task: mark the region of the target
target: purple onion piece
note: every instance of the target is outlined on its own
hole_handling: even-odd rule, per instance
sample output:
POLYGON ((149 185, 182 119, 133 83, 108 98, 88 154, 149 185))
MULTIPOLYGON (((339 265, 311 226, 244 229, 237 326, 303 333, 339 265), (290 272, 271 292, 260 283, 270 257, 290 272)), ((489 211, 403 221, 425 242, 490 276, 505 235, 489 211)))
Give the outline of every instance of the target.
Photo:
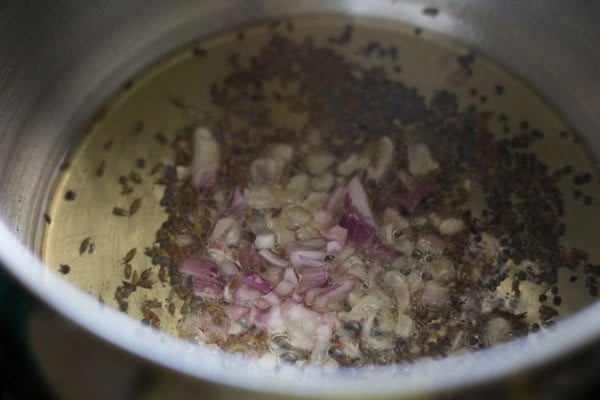
POLYGON ((192 183, 195 188, 200 189, 206 189, 210 187, 215 183, 217 174, 217 167, 211 167, 206 169, 201 170, 195 173, 192 179, 192 183))
POLYGON ((248 271, 243 274, 242 278, 242 282, 251 287, 259 291, 264 294, 269 293, 272 289, 268 282, 258 275, 258 274, 248 271))
POLYGON ((360 181, 356 175, 348 182, 346 195, 344 201, 345 206, 347 211, 356 215, 360 218, 362 222, 374 227, 374 217, 370 208, 367 195, 360 181))
POLYGON ((223 296, 224 287, 222 283, 217 280, 208 280, 197 277, 194 277, 192 281, 194 293, 200 296, 203 296, 215 298, 222 298, 223 296))
POLYGON ((376 233, 373 226, 365 222, 355 215, 353 214, 347 214, 342 217, 338 223, 339 225, 347 230, 347 237, 349 241, 363 247, 367 246, 372 243, 376 233))
POLYGON ((399 202, 400 204, 406 211, 411 212, 415 209, 420 202, 437 188, 438 184, 437 179, 433 176, 429 176, 422 181, 411 191, 403 195, 399 202))
POLYGON ((320 286, 326 283, 329 277, 329 276, 325 267, 317 267, 319 268, 311 267, 305 267, 298 273, 301 285, 305 288, 310 288, 320 286))
POLYGON ((191 257, 183 260, 180 266, 180 271, 186 274, 209 280, 215 280, 219 275, 219 269, 217 265, 210 260, 203 258, 195 257, 191 257))
POLYGON ((257 252, 257 254, 270 264, 274 266, 282 268, 287 268, 285 267, 289 266, 289 262, 286 260, 276 255, 271 251, 268 249, 262 249, 257 252))
POLYGON ((244 214, 246 206, 246 196, 247 192, 245 188, 242 188, 237 186, 232 189, 230 196, 230 201, 229 210, 231 214, 236 216, 237 218, 241 218, 244 214))

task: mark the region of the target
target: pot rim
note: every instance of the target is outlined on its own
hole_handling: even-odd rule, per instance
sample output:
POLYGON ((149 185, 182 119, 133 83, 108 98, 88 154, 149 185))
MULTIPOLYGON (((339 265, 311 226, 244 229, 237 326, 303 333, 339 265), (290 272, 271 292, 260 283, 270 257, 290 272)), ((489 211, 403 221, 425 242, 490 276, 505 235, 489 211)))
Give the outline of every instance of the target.
POLYGON ((600 303, 596 302, 585 309, 561 321, 555 328, 476 352, 449 356, 440 360, 424 360, 414 363, 383 367, 357 367, 345 369, 312 366, 308 367, 279 366, 275 368, 273 362, 264 360, 254 361, 205 346, 193 344, 146 326, 87 295, 47 268, 12 234, 4 223, 0 221, 0 260, 15 279, 40 300, 90 333, 142 359, 192 377, 234 387, 278 394, 298 394, 325 397, 332 395, 350 398, 360 396, 376 397, 447 391, 492 381, 521 373, 557 359, 597 339, 600 328, 600 303))
MULTIPOLYGON (((282 395, 316 396, 322 398, 333 396, 346 398, 395 396, 449 391, 490 382, 532 370, 560 358, 597 340, 600 335, 600 301, 564 319, 551 330, 547 330, 481 351, 450 356, 440 360, 424 360, 411 364, 402 364, 386 367, 360 367, 345 369, 332 369, 325 367, 303 367, 279 366, 276 370, 270 362, 252 361, 202 345, 194 345, 146 326, 116 310, 102 304, 66 281, 48 268, 10 232, 5 223, 0 218, 0 260, 9 273, 25 288, 42 302, 95 336, 139 358, 169 369, 195 378, 239 388, 282 395)), ((355 0, 353 13, 358 15, 364 6, 355 0)))

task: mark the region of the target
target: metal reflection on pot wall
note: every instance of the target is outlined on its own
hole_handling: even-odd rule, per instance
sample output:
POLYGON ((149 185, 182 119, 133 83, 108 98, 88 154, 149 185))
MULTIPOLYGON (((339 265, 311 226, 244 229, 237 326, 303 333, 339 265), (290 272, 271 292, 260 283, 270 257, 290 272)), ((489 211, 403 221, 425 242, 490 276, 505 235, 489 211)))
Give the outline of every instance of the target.
MULTIPOLYGON (((45 35, 46 50, 22 45, 22 57, 13 62, 22 68, 12 68, 3 82, 1 139, 2 171, 0 185, 4 194, 1 207, 3 221, 30 246, 37 247, 36 238, 48 187, 35 183, 48 182, 55 168, 40 168, 44 165, 57 166, 71 142, 71 137, 103 99, 119 85, 150 61, 178 46, 205 34, 272 16, 314 13, 348 13, 350 3, 341 2, 288 4, 283 2, 252 2, 219 4, 191 2, 166 10, 157 2, 148 4, 134 17, 135 3, 121 3, 117 5, 73 5, 61 10, 46 5, 32 13, 41 26, 55 27, 45 35), (62 48, 57 46, 63 35, 76 28, 85 33, 85 43, 75 39, 62 48), (32 67, 44 68, 44 73, 28 79, 32 67), (53 26, 53 16, 66 18, 53 26), (18 98, 20 109, 9 106, 18 98), (162 18, 169 18, 170 24, 161 24, 162 18), (137 24, 120 24, 134 19, 137 24), (113 39, 118 37, 128 38, 120 42, 113 39), (42 88, 47 95, 40 98, 42 88)), ((552 31, 543 28, 561 5, 553 3, 537 8, 523 4, 511 6, 494 2, 476 3, 461 2, 438 4, 440 14, 435 19, 420 12, 416 2, 373 2, 367 13, 371 16, 402 20, 413 18, 411 23, 456 37, 506 65, 536 86, 559 108, 588 144, 592 154, 598 150, 594 134, 598 127, 597 117, 592 110, 598 109, 598 89, 588 83, 597 81, 598 62, 587 38, 598 38, 598 32, 591 20, 587 26, 585 16, 594 14, 574 6, 564 10, 564 17, 552 31), (534 47, 526 38, 535 36, 532 32, 549 36, 548 40, 534 47), (452 25, 436 25, 435 20, 442 16, 453 21, 452 25), (568 21, 577 21, 578 31, 571 30, 568 21), (546 60, 546 69, 538 71, 539 60, 546 60), (564 54, 565 58, 549 57, 554 54, 564 54)), ((270 392, 283 391, 285 383, 298 395, 323 394, 315 383, 300 387, 302 380, 282 380, 283 384, 273 383, 269 375, 248 377, 238 360, 219 374, 210 371, 208 360, 203 363, 172 359, 179 344, 170 338, 162 339, 170 345, 168 351, 160 349, 144 329, 87 299, 52 275, 45 274, 37 262, 18 247, 12 236, 2 241, 0 255, 7 265, 6 269, 26 287, 54 308, 105 339, 140 356, 140 362, 148 357, 159 363, 204 379, 270 392), (125 330, 118 333, 112 330, 115 319, 125 330), (97 321, 106 321, 105 327, 97 326, 97 321), (85 306, 83 311, 72 302, 85 306)), ((584 344, 596 336, 599 327, 581 325, 586 317, 591 318, 598 310, 593 306, 557 327, 557 332, 546 337, 546 347, 519 342, 464 359, 421 364, 413 367, 423 372, 421 384, 415 381, 415 375, 399 375, 397 386, 376 385, 384 375, 397 373, 390 370, 379 371, 370 376, 373 386, 361 389, 349 384, 342 375, 333 374, 329 388, 341 396, 356 388, 355 395, 395 396, 422 389, 434 380, 428 391, 464 387, 534 366, 584 344), (445 370, 459 364, 447 381, 439 381, 431 374, 445 370), (474 371, 480 364, 491 365, 489 369, 474 371)), ((1 43, 0 50, 10 52, 16 43, 33 44, 35 34, 16 41, 20 34, 18 24, 2 24, 7 33, 1 43)), ((7 6, 16 17, 29 7, 27 3, 7 6)), ((210 358, 200 350, 192 350, 182 345, 181 349, 210 358)), ((365 9, 355 8, 353 14, 362 14, 365 9)))

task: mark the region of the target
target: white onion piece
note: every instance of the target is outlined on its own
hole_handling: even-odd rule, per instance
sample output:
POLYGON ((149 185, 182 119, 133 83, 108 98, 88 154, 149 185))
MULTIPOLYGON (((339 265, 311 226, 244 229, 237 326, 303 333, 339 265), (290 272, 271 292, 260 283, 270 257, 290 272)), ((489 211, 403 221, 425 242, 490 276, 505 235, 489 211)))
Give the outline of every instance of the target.
POLYGON ((343 249, 344 248, 344 244, 340 242, 334 241, 330 241, 328 242, 327 243, 326 250, 328 254, 336 254, 340 253, 343 249))
POLYGON ((265 158, 259 159, 253 161, 250 166, 250 172, 252 179, 255 183, 259 183, 264 182, 274 184, 278 184, 281 178, 284 166, 284 162, 280 159, 272 158, 265 158))
POLYGON ((291 283, 295 285, 299 284, 299 279, 297 274, 295 270, 291 268, 285 268, 283 276, 283 280, 291 283))
POLYGON ((318 310, 330 309, 333 311, 340 309, 342 306, 342 301, 353 288, 355 283, 355 279, 348 279, 344 280, 341 280, 329 287, 322 289, 315 298, 313 304, 313 309, 318 310))
POLYGON ((442 287, 432 282, 426 282, 421 289, 421 293, 419 298, 419 302, 425 305, 433 306, 438 307, 442 306, 446 304, 449 298, 449 289, 446 287, 442 287))
POLYGON ((272 265, 283 268, 287 267, 289 265, 288 261, 274 254, 268 249, 262 249, 258 251, 258 253, 263 259, 272 265))
POLYGON ((277 333, 284 332, 286 328, 283 318, 282 314, 282 310, 280 306, 275 305, 266 312, 259 312, 254 320, 255 326, 259 328, 266 329, 270 333, 277 333))
POLYGON ((316 331, 319 324, 320 314, 311 310, 303 305, 292 302, 288 300, 282 305, 282 314, 284 323, 288 333, 288 337, 291 345, 303 350, 313 350, 316 339, 316 331))
POLYGON ((242 305, 234 303, 227 310, 227 314, 230 320, 238 320, 242 318, 247 315, 249 311, 248 308, 242 305))
POLYGON ((426 144, 420 142, 416 143, 410 143, 407 148, 408 166, 409 172, 414 176, 420 176, 425 175, 439 168, 439 164, 432 156, 426 144))
POLYGON ((333 217, 332 213, 324 209, 319 209, 313 212, 313 216, 314 222, 318 225, 323 226, 327 226, 331 224, 333 220, 333 217))
POLYGON ((263 300, 264 300, 272 306, 272 305, 276 305, 281 304, 281 300, 278 294, 273 291, 272 291, 264 295, 263 296, 263 300))
POLYGON ((326 254, 324 251, 314 250, 294 250, 289 253, 289 259, 292 266, 296 268, 304 266, 318 266, 323 263, 326 254))
POLYGON ((374 226, 374 217, 369 205, 366 193, 360 181, 356 175, 348 183, 346 187, 347 192, 346 197, 346 207, 350 211, 356 211, 361 221, 373 226, 374 226))
POLYGON ((281 297, 286 297, 290 295, 294 290, 296 286, 296 284, 290 282, 283 280, 285 281, 282 281, 275 287, 274 292, 281 297))
POLYGON ((234 299, 238 302, 245 302, 258 300, 262 295, 260 291, 256 290, 245 284, 240 284, 233 294, 234 299))
POLYGON ((464 223, 461 219, 455 218, 447 218, 440 223, 438 228, 439 232, 443 235, 453 235, 458 233, 464 229, 464 223))
POLYGON ((194 132, 194 148, 192 164, 192 170, 194 175, 192 183, 197 188, 205 188, 210 186, 215 182, 216 174, 219 164, 220 152, 220 147, 218 142, 214 138, 211 131, 204 127, 197 127, 194 132))
POLYGON ((240 240, 241 234, 241 227, 238 221, 231 217, 225 217, 218 220, 214 227, 210 237, 211 244, 223 244, 228 247, 234 245, 238 245, 240 240))
POLYGON ((230 213, 234 215, 239 218, 243 216, 245 209, 246 205, 246 201, 247 191, 245 188, 241 188, 237 186, 232 189, 230 196, 230 200, 229 209, 230 213))
POLYGON ((372 165, 368 167, 367 172, 369 177, 377 181, 379 181, 388 169, 392 162, 393 158, 394 149, 394 145, 392 141, 389 137, 385 136, 380 141, 376 149, 375 156, 376 158, 372 165))
POLYGON ((434 254, 442 254, 446 247, 446 243, 441 239, 437 236, 432 234, 427 234, 429 235, 425 235, 418 239, 417 246, 420 250, 434 254))
POLYGON ((237 265, 233 262, 228 260, 224 260, 223 262, 219 263, 219 268, 221 272, 225 277, 229 277, 230 278, 236 276, 240 274, 240 271, 237 265))
POLYGON ((276 244, 276 236, 274 232, 264 232, 256 235, 254 243, 256 249, 273 249, 276 244))
POLYGON ((311 355, 311 363, 321 363, 326 356, 333 335, 334 325, 333 317, 328 314, 321 315, 321 317, 318 325, 316 331, 316 339, 314 348, 311 355))

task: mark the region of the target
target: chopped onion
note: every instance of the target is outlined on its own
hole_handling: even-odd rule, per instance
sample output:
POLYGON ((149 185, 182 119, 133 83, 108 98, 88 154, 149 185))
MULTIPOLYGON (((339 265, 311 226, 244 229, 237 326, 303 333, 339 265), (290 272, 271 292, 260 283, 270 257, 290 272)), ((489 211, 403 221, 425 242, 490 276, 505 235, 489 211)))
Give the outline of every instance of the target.
POLYGON ((274 292, 278 294, 278 295, 282 297, 286 297, 290 295, 294 290, 296 286, 296 284, 290 282, 283 280, 285 281, 282 281, 275 287, 274 292))
POLYGON ((193 277, 192 282, 193 290, 196 295, 215 298, 222 298, 223 296, 224 287, 222 283, 217 280, 210 280, 204 279, 197 277, 193 277))
POLYGON ((255 238, 254 245, 257 249, 271 249, 275 247, 276 241, 276 236, 274 232, 262 232, 264 233, 257 234, 255 238))
POLYGON ((192 184, 197 188, 206 188, 212 186, 215 182, 217 171, 219 165, 220 151, 220 147, 218 142, 214 138, 211 131, 204 127, 198 127, 194 132, 194 148, 192 164, 193 176, 192 184))
POLYGON ((219 275, 219 269, 217 265, 212 261, 205 258, 191 257, 183 260, 180 266, 181 272, 191 275, 211 280, 216 279, 219 275))
POLYGON ((348 240, 362 247, 364 247, 372 243, 376 232, 373 227, 373 226, 363 221, 353 214, 348 214, 340 218, 339 225, 347 230, 347 236, 348 240))
POLYGON ((234 303, 227 309, 227 313, 228 317, 232 320, 238 320, 242 318, 247 315, 249 311, 248 308, 242 305, 234 303))
POLYGON ((261 255, 249 241, 241 240, 239 246, 238 257, 239 263, 243 266, 254 266, 263 264, 266 258, 261 255))
POLYGON ((233 294, 234 299, 239 302, 253 301, 259 299, 261 296, 261 292, 250 286, 242 282, 238 287, 233 294))
POLYGON ((301 269, 298 273, 300 282, 304 288, 309 288, 314 287, 321 286, 327 282, 329 276, 325 267, 306 267, 301 269))
POLYGON ((327 254, 323 251, 315 250, 294 250, 289 253, 289 259, 291 264, 294 268, 305 266, 322 266, 324 265, 323 261, 327 254))
POLYGON ((338 282, 329 287, 322 289, 318 294, 313 303, 313 308, 316 310, 323 310, 330 307, 334 310, 339 309, 342 305, 340 300, 344 299, 353 288, 355 284, 355 279, 345 279, 338 282))
POLYGON ((347 192, 344 200, 345 206, 348 211, 356 214, 362 222, 371 226, 372 228, 374 225, 374 218, 368 202, 368 199, 365 191, 360 181, 356 175, 348 183, 346 188, 347 192))
POLYGON ((446 287, 442 287, 432 282, 428 282, 423 285, 419 299, 420 303, 431 306, 438 307, 445 305, 447 303, 449 296, 449 289, 446 287))
POLYGON ((237 216, 235 217, 240 218, 243 216, 246 206, 246 200, 247 190, 243 188, 237 186, 232 189, 230 196, 230 202, 229 209, 231 214, 237 216))
POLYGON ((270 292, 271 290, 269 283, 264 280, 264 279, 254 272, 246 271, 243 275, 241 281, 247 285, 259 291, 264 294, 270 292))
POLYGON ((216 245, 223 244, 228 247, 234 245, 238 245, 240 240, 241 234, 241 227, 238 221, 231 217, 225 217, 218 220, 214 227, 210 237, 211 244, 216 245))
POLYGON ((439 164, 432 156, 426 144, 420 142, 418 143, 410 143, 407 148, 408 168, 410 173, 414 176, 420 176, 425 175, 439 168, 439 164))
POLYGON ((272 265, 283 268, 287 267, 289 264, 289 262, 282 258, 274 254, 268 249, 262 249, 258 251, 258 253, 263 259, 272 265))
POLYGON ((274 184, 279 184, 283 171, 284 163, 281 159, 273 158, 264 158, 262 159, 258 159, 253 161, 250 166, 250 173, 253 180, 256 183, 264 182, 274 184))
POLYGON ((417 246, 420 250, 434 254, 442 254, 446 246, 445 242, 437 236, 432 234, 427 234, 429 235, 425 235, 418 239, 417 246))

